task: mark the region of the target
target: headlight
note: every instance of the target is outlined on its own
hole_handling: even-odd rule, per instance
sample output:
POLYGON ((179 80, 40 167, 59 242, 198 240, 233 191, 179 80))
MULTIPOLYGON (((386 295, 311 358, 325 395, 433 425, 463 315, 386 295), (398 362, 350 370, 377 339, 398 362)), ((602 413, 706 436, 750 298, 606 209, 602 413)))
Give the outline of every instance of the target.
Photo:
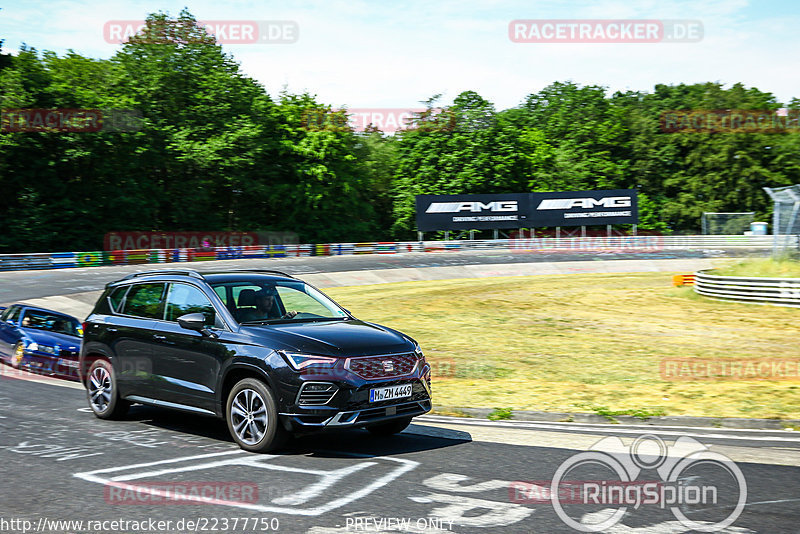
POLYGON ((54 347, 45 345, 40 345, 35 342, 31 342, 26 348, 27 351, 32 352, 37 352, 35 351, 43 352, 51 354, 57 354, 59 350, 58 346, 54 347))
POLYGON ((281 352, 281 353, 288 363, 293 369, 298 371, 310 366, 315 366, 332 367, 338 359, 329 357, 314 355, 297 353, 281 352))

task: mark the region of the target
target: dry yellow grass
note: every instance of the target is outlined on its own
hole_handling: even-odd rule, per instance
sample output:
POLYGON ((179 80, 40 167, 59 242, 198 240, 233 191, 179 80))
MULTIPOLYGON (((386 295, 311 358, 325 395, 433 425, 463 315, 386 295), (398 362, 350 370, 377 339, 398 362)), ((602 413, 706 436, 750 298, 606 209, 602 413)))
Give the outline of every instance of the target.
POLYGON ((797 331, 800 310, 712 301, 695 295, 690 288, 672 288, 669 273, 647 274, 602 274, 497 278, 412 282, 327 289, 336 300, 360 317, 404 331, 419 341, 434 369, 435 404, 443 406, 496 407, 543 411, 602 412, 733 417, 800 418, 800 381, 747 380, 671 381, 662 379, 660 365, 663 358, 743 359, 774 358, 800 359, 797 331))
POLYGON ((721 268, 714 269, 713 274, 728 276, 763 277, 800 278, 800 261, 787 258, 781 259, 748 259, 733 263, 721 268))

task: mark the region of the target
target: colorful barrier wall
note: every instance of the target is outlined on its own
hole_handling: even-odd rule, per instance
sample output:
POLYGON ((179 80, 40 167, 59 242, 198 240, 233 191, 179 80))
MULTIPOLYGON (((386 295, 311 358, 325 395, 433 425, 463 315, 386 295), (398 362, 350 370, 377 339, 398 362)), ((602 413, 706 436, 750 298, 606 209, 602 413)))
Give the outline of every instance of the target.
MULTIPOLYGON (((153 249, 0 255, 0 271, 52 269, 83 267, 181 262, 193 262, 256 258, 274 258, 365 254, 391 254, 417 252, 445 252, 463 250, 501 249, 515 252, 594 251, 645 252, 670 249, 739 248, 770 249, 773 245, 773 236, 737 236, 639 236, 539 238, 460 241, 380 242, 243 246, 191 249, 153 249)), ((797 248, 799 236, 778 236, 787 247, 797 248)))

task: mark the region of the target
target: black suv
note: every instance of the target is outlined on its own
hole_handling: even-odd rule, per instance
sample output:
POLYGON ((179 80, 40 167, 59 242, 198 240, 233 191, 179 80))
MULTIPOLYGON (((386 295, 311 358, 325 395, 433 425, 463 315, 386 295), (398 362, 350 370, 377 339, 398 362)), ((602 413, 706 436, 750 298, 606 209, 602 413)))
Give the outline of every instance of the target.
POLYGON ((413 418, 431 410, 430 369, 417 342, 395 330, 358 320, 313 286, 286 274, 273 271, 242 271, 203 274, 189 270, 161 270, 133 274, 107 285, 84 326, 79 369, 91 408, 97 417, 108 419, 121 417, 133 402, 225 418, 234 440, 245 450, 263 452, 277 448, 288 434, 331 428, 364 427, 376 434, 387 435, 403 431, 413 418))

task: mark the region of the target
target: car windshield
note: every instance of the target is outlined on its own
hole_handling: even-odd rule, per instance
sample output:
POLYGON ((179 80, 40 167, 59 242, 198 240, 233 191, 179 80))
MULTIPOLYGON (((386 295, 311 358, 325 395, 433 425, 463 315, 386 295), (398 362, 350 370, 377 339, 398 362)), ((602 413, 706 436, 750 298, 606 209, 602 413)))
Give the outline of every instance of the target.
POLYGON ((259 324, 291 322, 307 322, 323 320, 340 320, 348 318, 348 313, 320 291, 301 281, 293 280, 277 280, 265 282, 248 280, 227 282, 211 285, 239 323, 255 323, 259 324))
POLYGON ((74 318, 50 312, 38 310, 26 310, 20 322, 20 327, 29 328, 64 334, 79 337, 83 335, 81 324, 74 318))

